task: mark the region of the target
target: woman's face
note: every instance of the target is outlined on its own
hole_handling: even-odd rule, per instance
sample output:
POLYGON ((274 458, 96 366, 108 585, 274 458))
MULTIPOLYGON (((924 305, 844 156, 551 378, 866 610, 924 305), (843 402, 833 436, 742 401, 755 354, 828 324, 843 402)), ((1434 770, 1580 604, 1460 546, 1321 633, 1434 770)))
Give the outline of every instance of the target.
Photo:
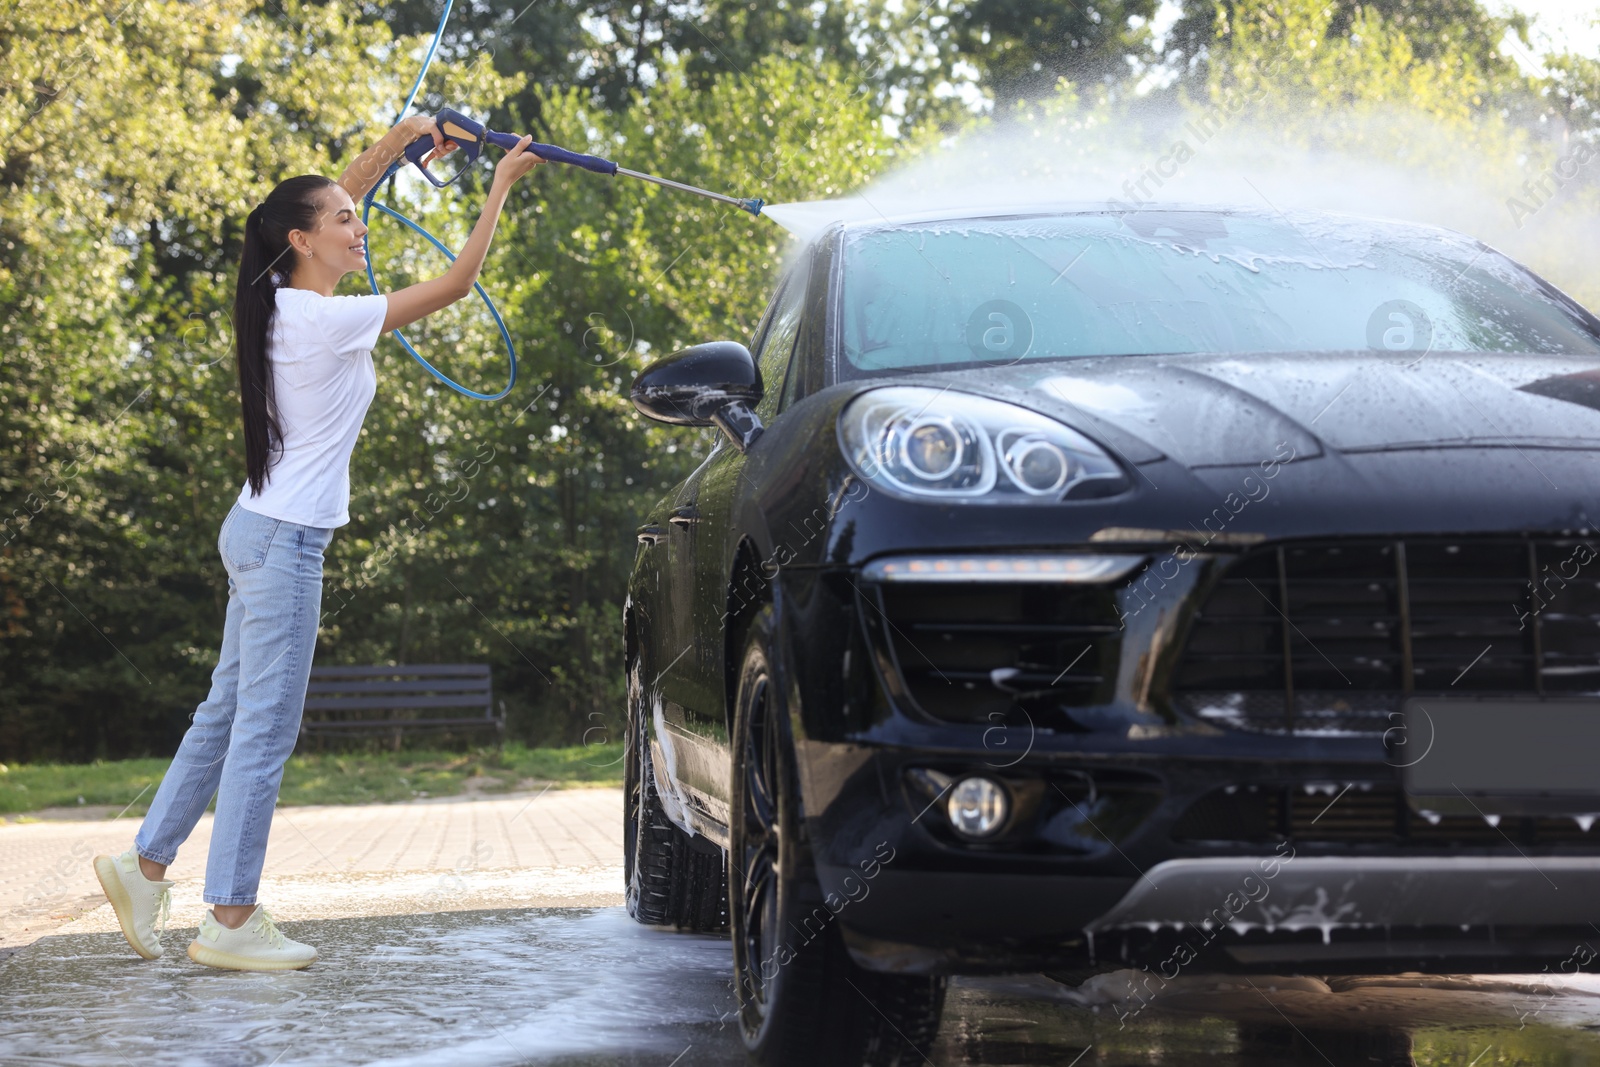
POLYGON ((366 260, 363 239, 369 228, 362 223, 355 204, 343 187, 335 185, 322 192, 317 226, 311 231, 295 231, 291 238, 299 255, 310 250, 312 262, 320 261, 325 268, 332 268, 342 273, 366 270, 366 260))

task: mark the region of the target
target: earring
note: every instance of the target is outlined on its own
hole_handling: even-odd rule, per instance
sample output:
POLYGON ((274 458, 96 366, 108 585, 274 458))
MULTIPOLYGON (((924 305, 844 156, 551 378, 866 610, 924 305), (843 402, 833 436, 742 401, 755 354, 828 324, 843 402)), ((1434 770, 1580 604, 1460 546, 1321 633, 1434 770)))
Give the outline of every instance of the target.
POLYGON ((313 258, 313 252, 309 250, 305 253, 308 259, 313 258))

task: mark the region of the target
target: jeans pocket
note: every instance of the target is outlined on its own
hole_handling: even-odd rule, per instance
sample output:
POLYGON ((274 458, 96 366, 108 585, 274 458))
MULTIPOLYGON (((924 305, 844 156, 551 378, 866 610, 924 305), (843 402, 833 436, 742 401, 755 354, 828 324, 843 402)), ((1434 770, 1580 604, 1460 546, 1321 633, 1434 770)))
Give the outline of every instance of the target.
POLYGON ((225 522, 222 540, 222 557, 229 570, 235 572, 245 572, 264 566, 268 551, 281 524, 280 520, 257 514, 241 507, 225 522))

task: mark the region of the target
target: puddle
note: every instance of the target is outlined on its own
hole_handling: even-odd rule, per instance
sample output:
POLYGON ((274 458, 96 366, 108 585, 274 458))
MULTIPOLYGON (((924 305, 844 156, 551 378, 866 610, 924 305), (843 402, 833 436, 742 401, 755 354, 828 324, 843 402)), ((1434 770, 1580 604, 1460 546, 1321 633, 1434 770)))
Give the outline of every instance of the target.
POLYGON ((1135 972, 1122 972, 1071 990, 1039 977, 969 979, 953 986, 933 1059, 937 1064, 1050 1064, 1056 1067, 1413 1067, 1559 1067, 1600 1062, 1600 999, 1591 976, 1460 976, 1450 981, 1397 978, 1320 980, 1266 976, 1196 976, 1144 1005, 1116 988, 1135 972))
POLYGON ((194 931, 169 930, 163 959, 148 963, 132 956, 119 933, 47 937, 0 966, 0 1060, 8 1064, 73 1064, 85 1067, 247 1067, 253 1065, 427 1064, 433 1067, 509 1064, 666 1064, 693 1044, 685 1063, 743 1064, 737 1031, 720 1020, 733 1005, 726 940, 651 930, 636 924, 619 908, 471 912, 294 923, 290 934, 318 946, 322 958, 307 971, 274 975, 219 972, 199 968, 183 952, 194 931))
MULTIPOLYGON (((132 956, 118 933, 84 933, 47 937, 0 964, 0 1063, 102 1067, 241 1067, 283 1065, 482 1067, 523 1064, 565 1067, 738 1067, 746 1062, 731 1018, 730 949, 723 938, 648 930, 613 907, 488 910, 296 922, 290 932, 318 946, 323 958, 306 972, 273 975, 236 974, 199 969, 182 952, 194 930, 171 930, 164 959, 149 964, 132 956)), ((1371 979, 1182 978, 1145 1002, 1136 972, 1121 972, 1068 988, 1037 975, 953 981, 943 1028, 926 1061, 939 1066, 1032 1064, 1085 1067, 1348 1067, 1464 1067, 1553 1067, 1600 1062, 1600 980, 1588 975, 1371 979)))

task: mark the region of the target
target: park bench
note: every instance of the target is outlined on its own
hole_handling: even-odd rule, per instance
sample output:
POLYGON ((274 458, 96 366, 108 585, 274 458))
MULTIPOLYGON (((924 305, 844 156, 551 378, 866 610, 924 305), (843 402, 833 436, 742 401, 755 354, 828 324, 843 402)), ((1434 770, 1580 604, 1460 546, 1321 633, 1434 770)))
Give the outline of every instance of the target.
POLYGON ((491 730, 503 741, 505 721, 503 701, 496 715, 488 664, 426 664, 394 666, 314 667, 310 676, 300 733, 301 739, 391 734, 394 748, 398 751, 404 731, 461 732, 491 730))

